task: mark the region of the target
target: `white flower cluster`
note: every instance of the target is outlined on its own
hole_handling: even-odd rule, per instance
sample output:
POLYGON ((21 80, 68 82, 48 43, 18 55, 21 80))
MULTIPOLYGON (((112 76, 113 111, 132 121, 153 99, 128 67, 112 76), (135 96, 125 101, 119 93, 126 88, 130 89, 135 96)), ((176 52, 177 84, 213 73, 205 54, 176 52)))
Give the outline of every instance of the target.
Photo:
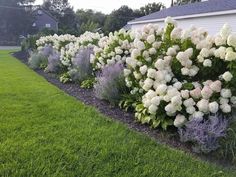
POLYGON ((94 50, 94 55, 92 55, 90 61, 93 65, 96 70, 102 69, 104 67, 115 63, 120 62, 124 63, 126 59, 130 54, 133 46, 132 47, 133 38, 130 31, 126 32, 123 28, 119 32, 110 33, 108 37, 104 37, 99 40, 97 48, 96 46, 94 50))
POLYGON ((168 17, 165 21, 165 27, 161 28, 157 25, 151 24, 144 26, 140 31, 129 31, 121 30, 117 32, 111 33, 107 37, 97 33, 86 32, 79 37, 68 35, 56 36, 58 35, 43 37, 37 41, 38 48, 50 44, 61 53, 61 61, 63 65, 70 69, 72 60, 80 50, 86 47, 93 47, 93 53, 90 58, 90 61, 93 66, 93 70, 99 70, 108 65, 120 62, 125 66, 124 73, 126 85, 130 90, 130 94, 137 96, 137 102, 143 106, 143 109, 136 109, 136 116, 139 120, 144 119, 150 122, 157 120, 160 115, 165 116, 169 119, 173 120, 173 124, 177 127, 181 127, 189 120, 195 118, 202 120, 210 114, 220 113, 227 114, 231 112, 231 107, 236 104, 235 89, 231 89, 236 86, 235 82, 236 39, 236 35, 232 33, 229 25, 224 25, 220 32, 215 36, 210 36, 204 29, 194 27, 184 30, 178 27, 176 21, 168 17))
MULTIPOLYGON (((126 84, 131 90, 131 94, 142 95, 142 103, 147 112, 144 116, 145 120, 147 116, 154 119, 164 112, 167 117, 174 117, 174 126, 179 127, 192 118, 202 119, 209 114, 213 114, 220 112, 227 114, 231 112, 231 106, 236 102, 231 90, 227 85, 233 78, 233 74, 225 68, 221 68, 212 76, 215 80, 211 81, 211 76, 204 75, 203 71, 207 66, 210 71, 214 63, 225 61, 223 65, 227 66, 227 62, 236 60, 236 55, 235 51, 236 43, 236 36, 232 35, 227 25, 223 27, 220 34, 215 37, 209 36, 205 30, 192 27, 188 30, 183 30, 176 27, 176 22, 168 18, 164 30, 155 25, 149 24, 135 34, 134 47, 131 53, 131 56, 126 59, 127 68, 123 71, 126 78, 126 84), (171 34, 167 34, 170 23, 173 28, 171 34), (222 75, 214 75, 223 70, 222 75), (196 77, 203 77, 198 80, 196 82, 196 77), (165 37, 170 35, 170 39, 165 37), (226 43, 229 47, 225 47, 226 43), (191 86, 189 89, 187 85, 191 86)), ((139 120, 144 110, 135 114, 139 120)), ((214 69, 212 72, 216 72, 214 69)))
POLYGON ((62 47, 60 51, 61 55, 60 59, 63 65, 67 67, 69 67, 71 66, 71 62, 72 60, 81 49, 88 47, 93 48, 98 45, 99 40, 103 37, 103 35, 98 33, 86 32, 85 33, 78 37, 76 41, 68 44, 64 47, 62 47))
POLYGON ((58 38, 58 35, 56 34, 54 35, 44 36, 39 38, 36 42, 36 44, 39 50, 45 46, 46 45, 51 45, 53 46, 56 42, 58 38))

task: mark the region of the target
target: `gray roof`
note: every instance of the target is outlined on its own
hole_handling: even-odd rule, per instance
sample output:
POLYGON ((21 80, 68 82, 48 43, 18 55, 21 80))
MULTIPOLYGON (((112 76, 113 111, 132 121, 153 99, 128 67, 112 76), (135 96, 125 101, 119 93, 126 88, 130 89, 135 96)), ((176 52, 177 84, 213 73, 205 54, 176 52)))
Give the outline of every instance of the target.
POLYGON ((208 1, 192 3, 180 6, 175 6, 153 13, 149 15, 138 18, 131 21, 128 23, 143 21, 150 20, 161 19, 165 18, 169 16, 174 17, 190 15, 205 13, 216 12, 236 9, 236 0, 208 0, 208 1))

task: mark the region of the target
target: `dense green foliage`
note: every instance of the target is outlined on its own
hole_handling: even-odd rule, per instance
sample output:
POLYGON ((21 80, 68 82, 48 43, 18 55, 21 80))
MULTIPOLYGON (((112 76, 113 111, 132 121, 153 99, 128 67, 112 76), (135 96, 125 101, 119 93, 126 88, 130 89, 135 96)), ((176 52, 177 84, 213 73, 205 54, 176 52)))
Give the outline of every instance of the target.
POLYGON ((0 51, 0 101, 0 176, 158 176, 162 177, 179 176, 183 177, 194 176, 208 177, 211 176, 235 176, 236 173, 199 160, 186 153, 168 148, 141 134, 131 131, 125 126, 109 119, 101 115, 94 108, 84 105, 48 83, 42 78, 15 59, 8 55, 9 51, 0 51))

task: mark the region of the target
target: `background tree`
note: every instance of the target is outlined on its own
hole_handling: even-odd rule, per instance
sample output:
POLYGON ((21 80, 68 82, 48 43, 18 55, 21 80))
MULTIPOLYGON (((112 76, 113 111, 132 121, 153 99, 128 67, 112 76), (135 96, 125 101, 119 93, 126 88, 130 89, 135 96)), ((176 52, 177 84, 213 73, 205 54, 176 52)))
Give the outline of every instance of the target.
POLYGON ((161 3, 150 3, 148 4, 143 7, 141 7, 139 11, 140 11, 140 16, 143 16, 148 15, 155 12, 160 11, 160 10, 165 8, 165 6, 161 3))
POLYGON ((190 3, 201 2, 201 0, 175 0, 174 3, 174 5, 182 5, 190 3))
MULTIPOLYGON (((1 0, 0 3, 0 35, 0 42, 12 42, 12 43, 12 45, 15 45, 15 43, 19 38, 20 35, 27 35, 30 31, 32 28, 33 17, 32 17, 30 9, 26 8, 26 4, 27 5, 35 1, 33 0, 1 0)), ((11 43, 8 43, 9 46, 11 43)))
POLYGON ((80 35, 86 31, 93 31, 99 28, 103 28, 105 22, 106 16, 106 15, 100 12, 97 12, 90 9, 86 10, 82 9, 80 9, 76 11, 76 15, 78 26, 77 25, 78 29, 80 35))
POLYGON ((70 5, 68 1, 69 0, 44 0, 42 7, 53 15, 58 21, 59 33, 62 34, 68 33, 72 34, 76 34, 77 32, 77 24, 76 17, 75 13, 73 9, 70 5))
POLYGON ((105 32, 106 33, 112 32, 120 29, 127 24, 127 22, 137 17, 134 15, 137 15, 132 9, 127 6, 121 6, 119 9, 112 11, 110 15, 107 16, 104 26, 104 29, 103 29, 105 32))

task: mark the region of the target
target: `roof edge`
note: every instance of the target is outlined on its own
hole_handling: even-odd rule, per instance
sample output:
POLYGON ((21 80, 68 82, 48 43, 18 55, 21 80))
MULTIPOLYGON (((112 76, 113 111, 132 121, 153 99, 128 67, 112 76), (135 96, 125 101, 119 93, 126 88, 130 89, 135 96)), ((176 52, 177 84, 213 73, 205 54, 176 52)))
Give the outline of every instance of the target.
MULTIPOLYGON (((232 14, 236 13, 236 10, 226 10, 222 11, 219 11, 207 13, 196 14, 190 15, 179 16, 171 17, 176 20, 181 19, 196 18, 201 17, 216 16, 223 15, 232 14)), ((160 18, 162 19, 154 19, 148 20, 132 21, 131 21, 126 24, 132 25, 136 24, 149 23, 153 23, 163 21, 166 19, 164 18, 160 18)))

